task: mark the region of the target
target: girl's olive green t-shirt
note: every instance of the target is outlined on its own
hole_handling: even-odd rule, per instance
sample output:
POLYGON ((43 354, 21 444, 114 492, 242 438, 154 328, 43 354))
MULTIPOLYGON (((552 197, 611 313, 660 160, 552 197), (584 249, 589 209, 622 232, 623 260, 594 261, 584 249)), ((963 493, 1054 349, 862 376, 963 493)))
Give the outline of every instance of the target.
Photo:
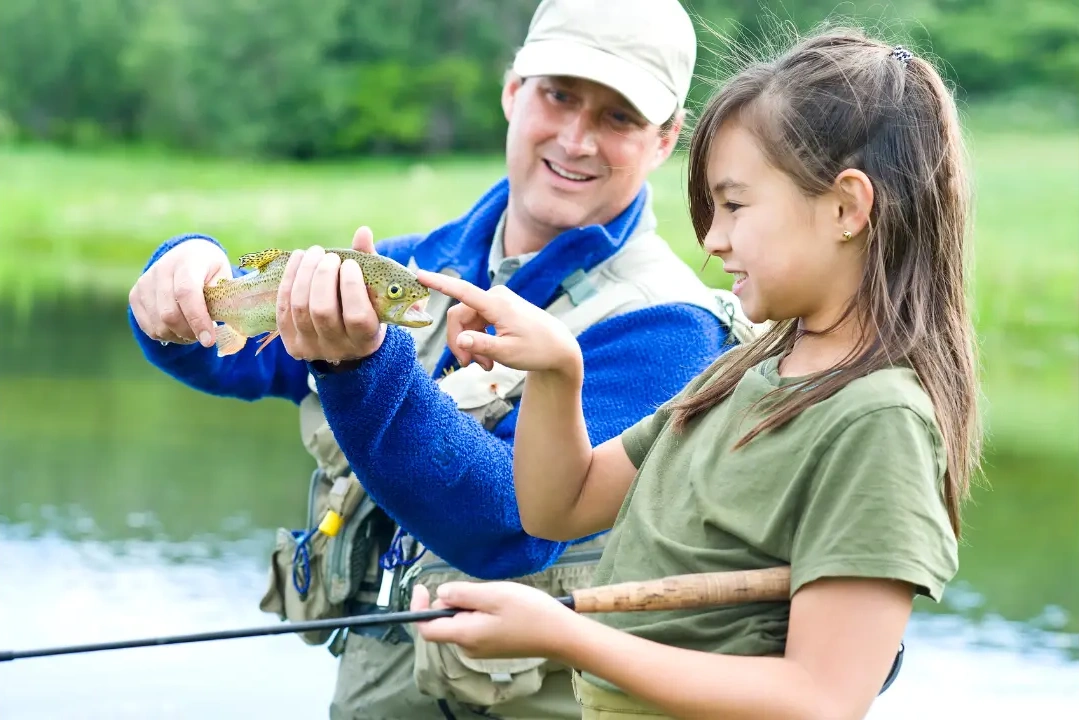
MULTIPOLYGON (((671 427, 671 401, 623 433, 621 441, 638 472, 617 517, 594 578, 595 586, 693 573, 791 566, 791 595, 808 582, 831 576, 887 578, 911 582, 918 592, 939 602, 945 585, 958 570, 957 545, 942 496, 946 456, 930 400, 911 368, 899 367, 876 371, 849 384, 831 397, 812 406, 778 429, 767 431, 735 451, 731 447, 764 416, 755 404, 767 393, 794 383, 778 375, 778 358, 771 358, 747 372, 729 397, 676 433, 671 427)), ((783 654, 790 607, 788 602, 758 602, 711 609, 609 613, 592 616, 609 625, 664 644, 706 651, 745 655, 783 654)), ((708 371, 690 383, 678 397, 693 392, 713 377, 708 371)))

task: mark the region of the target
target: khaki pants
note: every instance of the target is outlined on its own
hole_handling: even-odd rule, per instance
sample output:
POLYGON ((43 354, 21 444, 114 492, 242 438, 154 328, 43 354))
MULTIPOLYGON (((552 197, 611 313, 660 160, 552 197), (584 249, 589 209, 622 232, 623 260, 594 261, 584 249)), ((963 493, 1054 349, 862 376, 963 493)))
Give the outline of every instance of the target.
POLYGON ((579 673, 573 673, 572 683, 575 696, 582 708, 581 720, 661 720, 669 717, 657 709, 631 697, 593 684, 584 679, 579 673))
MULTIPOLYGON (((336 686, 329 713, 330 720, 448 720, 436 699, 421 693, 413 680, 414 646, 406 642, 393 644, 356 633, 349 633, 340 659, 336 686)), ((454 700, 445 700, 446 706, 455 718, 462 720, 484 717, 512 720, 579 720, 582 709, 575 698, 570 672, 554 672, 547 675, 538 693, 490 708, 470 708, 454 700)))

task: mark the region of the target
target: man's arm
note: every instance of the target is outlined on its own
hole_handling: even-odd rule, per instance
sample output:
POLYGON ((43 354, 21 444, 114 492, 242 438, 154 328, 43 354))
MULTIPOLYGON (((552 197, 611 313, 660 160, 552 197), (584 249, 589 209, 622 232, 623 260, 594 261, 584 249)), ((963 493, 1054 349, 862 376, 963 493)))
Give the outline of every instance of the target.
MULTIPOLYGON (((389 327, 382 347, 352 371, 315 376, 322 405, 333 432, 350 464, 374 500, 404 528, 441 557, 465 573, 484 579, 517 577, 544 569, 559 556, 568 543, 532 538, 522 529, 514 490, 512 449, 517 408, 491 433, 457 407, 418 364, 411 337, 399 328, 389 327)), ((713 315, 687 305, 666 305, 636 311, 607 320, 582 333, 579 339, 585 366, 582 401, 590 443, 594 446, 614 437, 676 394, 721 352, 728 334, 713 315)))
MULTIPOLYGON (((138 345, 149 362, 167 374, 190 387, 209 394, 252 401, 267 397, 284 398, 298 404, 309 391, 307 364, 290 356, 280 341, 271 342, 256 356, 257 341, 250 339, 240 353, 218 358, 215 347, 206 348, 197 343, 188 345, 173 343, 165 345, 142 332, 129 305, 128 320, 138 345)), ((380 253, 405 263, 418 234, 387 239, 375 245, 380 253)), ((203 240, 212 243, 225 252, 223 246, 211 236, 192 233, 171 238, 158 247, 145 266, 143 273, 169 251, 188 240, 203 240)), ((232 277, 240 276, 242 272, 233 265, 232 277)))
MULTIPOLYGON (((280 343, 272 343, 256 356, 256 342, 250 340, 240 352, 230 356, 218 357, 214 346, 207 348, 197 343, 189 344, 169 343, 165 345, 145 333, 139 326, 133 311, 129 304, 128 320, 137 343, 148 361, 167 374, 194 389, 218 396, 254 400, 269 396, 289 399, 298 403, 307 391, 307 369, 305 364, 290 357, 280 343)), ((198 234, 185 234, 171 238, 158 247, 145 266, 144 273, 168 252, 183 243, 194 240, 208 241, 225 251, 219 242, 210 236, 198 234)), ((234 278, 242 273, 233 265, 232 272, 234 278)))

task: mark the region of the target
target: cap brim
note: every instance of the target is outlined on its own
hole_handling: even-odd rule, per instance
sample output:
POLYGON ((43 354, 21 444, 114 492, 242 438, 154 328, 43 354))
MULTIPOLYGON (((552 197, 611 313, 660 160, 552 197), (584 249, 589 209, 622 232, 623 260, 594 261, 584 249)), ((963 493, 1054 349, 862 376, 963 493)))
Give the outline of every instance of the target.
POLYGON ((536 41, 525 45, 518 53, 513 64, 513 71, 523 77, 540 75, 578 77, 608 86, 621 94, 650 122, 657 125, 667 121, 677 109, 678 99, 674 93, 650 73, 614 55, 583 44, 561 41, 536 41))

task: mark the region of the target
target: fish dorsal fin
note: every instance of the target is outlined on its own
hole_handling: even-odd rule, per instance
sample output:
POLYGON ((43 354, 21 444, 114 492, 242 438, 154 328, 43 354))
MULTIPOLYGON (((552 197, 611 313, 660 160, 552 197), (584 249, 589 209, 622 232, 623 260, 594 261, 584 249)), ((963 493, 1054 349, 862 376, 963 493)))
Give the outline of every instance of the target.
POLYGON ((270 263, 275 259, 286 252, 279 249, 272 248, 256 252, 244 254, 238 260, 239 267, 242 269, 251 269, 261 271, 270 263))

